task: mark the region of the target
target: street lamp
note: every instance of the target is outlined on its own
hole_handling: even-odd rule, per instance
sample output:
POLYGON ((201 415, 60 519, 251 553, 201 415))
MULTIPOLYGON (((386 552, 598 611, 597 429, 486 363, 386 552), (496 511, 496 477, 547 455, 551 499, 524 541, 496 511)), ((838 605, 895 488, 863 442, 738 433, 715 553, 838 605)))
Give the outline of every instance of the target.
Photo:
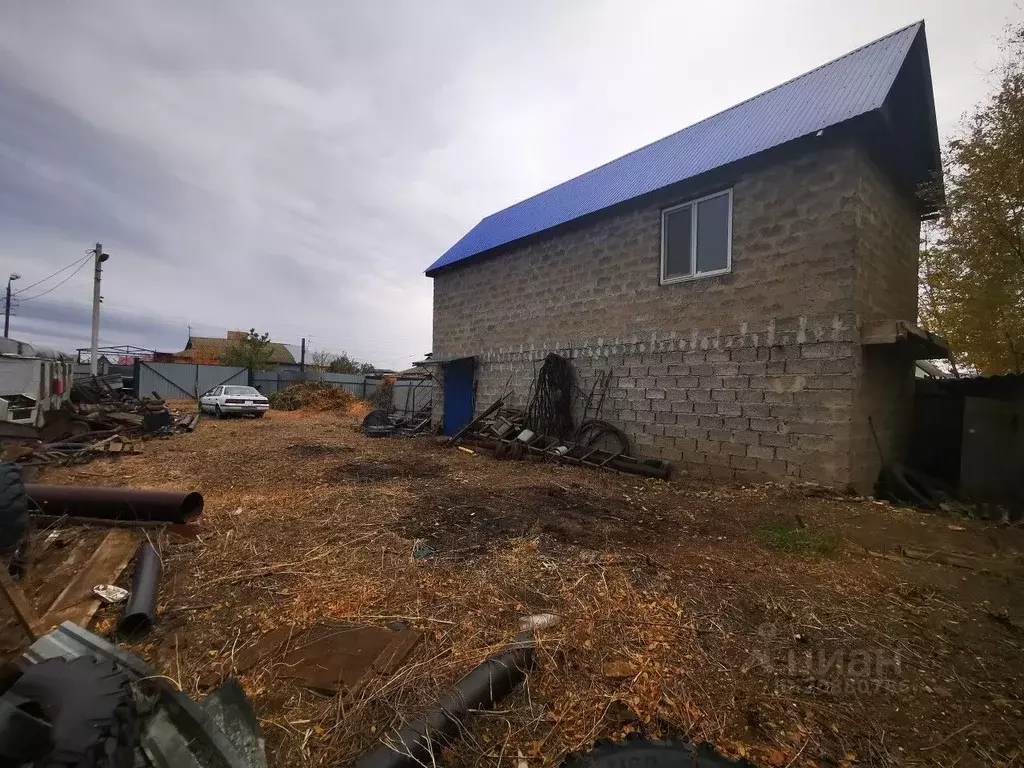
POLYGON ((4 330, 4 338, 9 338, 9 325, 11 306, 11 298, 12 294, 11 287, 11 283, 16 280, 20 279, 20 275, 16 273, 11 273, 7 284, 6 293, 5 309, 4 330))

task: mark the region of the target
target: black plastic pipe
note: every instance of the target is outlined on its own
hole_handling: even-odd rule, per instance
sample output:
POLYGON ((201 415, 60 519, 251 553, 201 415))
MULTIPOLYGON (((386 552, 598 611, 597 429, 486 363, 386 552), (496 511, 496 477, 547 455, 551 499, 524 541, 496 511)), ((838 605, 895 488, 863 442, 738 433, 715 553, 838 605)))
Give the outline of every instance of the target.
POLYGON ((154 491, 139 489, 25 484, 26 493, 36 509, 29 510, 51 515, 62 515, 119 520, 133 520, 181 523, 197 518, 203 511, 203 496, 197 492, 154 491))
POLYGON ((489 708, 510 694, 526 677, 534 662, 534 654, 532 632, 519 633, 512 646, 488 658, 459 681, 421 720, 402 729, 395 737, 362 758, 356 764, 356 768, 421 768, 425 765, 436 765, 433 757, 439 748, 454 741, 462 728, 462 722, 469 710, 489 708))
POLYGON ((136 555, 130 594, 125 605, 124 613, 118 624, 118 633, 128 637, 138 637, 147 633, 155 626, 156 617, 155 609, 159 583, 162 572, 162 564, 156 549, 151 543, 147 542, 141 545, 136 555))

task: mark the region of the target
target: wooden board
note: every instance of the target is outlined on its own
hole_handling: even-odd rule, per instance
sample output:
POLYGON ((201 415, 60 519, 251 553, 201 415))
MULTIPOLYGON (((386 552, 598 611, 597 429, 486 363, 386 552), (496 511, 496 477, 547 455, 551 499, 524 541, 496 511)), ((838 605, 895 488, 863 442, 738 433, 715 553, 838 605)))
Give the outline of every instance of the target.
POLYGON ((40 620, 35 610, 26 598, 20 587, 14 583, 9 574, 5 564, 0 563, 0 587, 20 624, 33 642, 38 638, 39 633, 40 620))
POLYGON ((114 583, 128 564, 138 547, 139 537, 133 529, 111 529, 90 558, 76 574, 40 620, 41 629, 46 632, 64 621, 70 621, 86 628, 102 603, 91 591, 95 585, 114 583))

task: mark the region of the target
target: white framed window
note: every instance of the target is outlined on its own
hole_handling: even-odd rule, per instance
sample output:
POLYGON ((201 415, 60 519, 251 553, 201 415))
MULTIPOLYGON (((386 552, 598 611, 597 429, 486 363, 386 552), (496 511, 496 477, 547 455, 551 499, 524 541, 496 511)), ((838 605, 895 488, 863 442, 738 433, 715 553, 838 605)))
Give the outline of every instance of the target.
POLYGON ((733 201, 732 189, 729 189, 662 210, 661 267, 660 282, 664 284, 723 274, 731 272, 731 253, 733 201))

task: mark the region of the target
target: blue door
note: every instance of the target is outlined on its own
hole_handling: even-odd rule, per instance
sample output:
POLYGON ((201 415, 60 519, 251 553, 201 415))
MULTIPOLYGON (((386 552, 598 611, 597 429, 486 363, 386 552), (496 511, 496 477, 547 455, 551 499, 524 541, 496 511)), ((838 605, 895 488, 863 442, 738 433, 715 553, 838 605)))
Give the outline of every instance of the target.
POLYGON ((465 358, 444 364, 444 403, 443 430, 445 435, 453 435, 470 421, 473 415, 473 392, 474 362, 473 358, 465 358))

